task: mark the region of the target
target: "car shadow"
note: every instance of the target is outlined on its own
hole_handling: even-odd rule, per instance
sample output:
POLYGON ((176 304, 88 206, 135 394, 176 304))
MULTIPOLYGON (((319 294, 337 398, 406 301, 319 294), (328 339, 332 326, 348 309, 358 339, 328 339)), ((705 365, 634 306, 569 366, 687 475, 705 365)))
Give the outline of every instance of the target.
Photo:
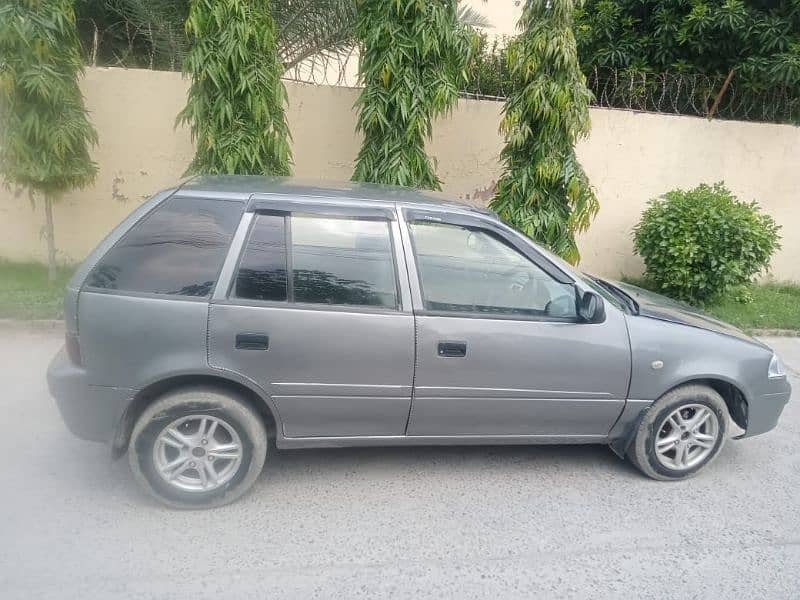
MULTIPOLYGON (((647 481, 630 463, 617 457, 608 447, 597 445, 541 445, 372 447, 280 450, 271 445, 263 471, 255 486, 255 493, 247 496, 262 502, 273 494, 282 494, 283 484, 312 489, 328 484, 347 485, 351 480, 368 481, 379 485, 387 482, 409 480, 438 482, 453 476, 479 481, 488 477, 527 478, 538 473, 549 478, 555 474, 571 479, 596 478, 647 481)), ((66 435, 54 438, 49 453, 72 456, 68 467, 48 474, 52 485, 78 497, 92 498, 101 502, 129 506, 146 504, 168 510, 138 487, 130 472, 127 455, 113 461, 107 446, 73 440, 66 435)))
POLYGON ((329 472, 360 471, 396 476, 405 471, 419 474, 458 470, 478 474, 487 470, 509 469, 574 471, 576 475, 582 472, 604 469, 608 472, 628 478, 642 478, 641 474, 627 461, 621 459, 606 446, 596 445, 555 445, 439 446, 433 445, 408 447, 365 447, 283 450, 272 447, 262 477, 272 479, 290 474, 294 480, 299 472, 324 470, 329 472))

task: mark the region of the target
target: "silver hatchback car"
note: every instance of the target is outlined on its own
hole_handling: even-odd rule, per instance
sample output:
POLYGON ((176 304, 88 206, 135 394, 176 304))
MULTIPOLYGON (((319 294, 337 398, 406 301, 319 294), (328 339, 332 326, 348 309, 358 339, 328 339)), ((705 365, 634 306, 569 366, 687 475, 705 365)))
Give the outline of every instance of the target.
POLYGON ((160 193, 139 207, 90 254, 68 285, 65 298, 66 344, 49 366, 48 382, 67 426, 81 438, 109 443, 116 458, 127 451, 134 476, 148 492, 169 505, 188 508, 220 506, 242 495, 259 476, 272 439, 278 448, 454 444, 606 444, 653 479, 676 480, 691 476, 716 458, 735 423, 737 438, 772 430, 791 392, 779 358, 768 347, 732 327, 669 300, 632 287, 580 274, 487 212, 428 193, 401 188, 358 184, 322 185, 281 178, 201 177, 160 193))

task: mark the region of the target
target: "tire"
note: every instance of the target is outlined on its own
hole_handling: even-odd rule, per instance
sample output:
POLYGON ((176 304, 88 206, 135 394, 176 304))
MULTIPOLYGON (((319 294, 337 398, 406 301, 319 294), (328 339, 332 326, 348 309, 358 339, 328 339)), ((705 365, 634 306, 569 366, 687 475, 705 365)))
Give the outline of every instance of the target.
POLYGON ((261 417, 243 401, 234 395, 213 388, 199 387, 183 389, 168 393, 147 407, 134 426, 128 453, 130 466, 135 479, 151 495, 164 504, 178 509, 200 509, 217 507, 233 502, 249 490, 261 472, 267 454, 267 434, 261 417))
POLYGON ((656 480, 673 481, 690 478, 707 466, 719 455, 727 437, 729 417, 727 407, 722 397, 713 389, 704 385, 690 384, 676 388, 665 394, 650 407, 638 427, 631 447, 628 452, 628 459, 644 474, 656 480), (700 420, 704 421, 698 427, 693 426, 700 420), (688 454, 684 452, 688 447, 688 454))

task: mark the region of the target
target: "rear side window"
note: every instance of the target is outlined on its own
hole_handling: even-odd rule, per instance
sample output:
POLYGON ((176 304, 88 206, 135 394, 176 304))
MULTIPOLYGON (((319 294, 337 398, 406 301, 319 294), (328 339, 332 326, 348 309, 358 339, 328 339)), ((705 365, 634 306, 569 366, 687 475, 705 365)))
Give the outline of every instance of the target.
POLYGON ((244 206, 241 202, 174 197, 165 201, 129 230, 100 261, 87 278, 86 286, 96 288, 143 293, 202 297, 210 295, 216 281, 234 232, 239 222, 244 206))
POLYGON ((311 303, 396 307, 397 303, 394 264, 388 222, 382 221, 297 216, 292 218, 292 275, 295 302, 311 303))
POLYGON ((393 253, 388 222, 361 219, 296 215, 289 217, 258 214, 242 257, 236 280, 235 295, 240 298, 331 305, 371 306, 396 308, 398 303, 393 253))

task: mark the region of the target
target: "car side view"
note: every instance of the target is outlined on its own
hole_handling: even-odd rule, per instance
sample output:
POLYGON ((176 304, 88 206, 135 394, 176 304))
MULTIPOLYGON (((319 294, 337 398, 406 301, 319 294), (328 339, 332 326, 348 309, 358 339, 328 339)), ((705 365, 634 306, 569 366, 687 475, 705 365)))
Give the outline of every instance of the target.
POLYGON ((352 183, 324 185, 287 178, 203 176, 158 194, 135 210, 88 256, 68 285, 65 298, 66 343, 47 371, 49 386, 67 426, 77 437, 109 443, 116 458, 127 453, 134 476, 149 493, 170 506, 185 508, 213 507, 231 502, 247 491, 260 474, 272 440, 279 448, 467 444, 606 444, 653 479, 678 480, 694 475, 718 455, 728 436, 749 437, 774 429, 791 391, 779 357, 762 343, 691 308, 636 288, 582 274, 501 222, 494 214, 430 193, 396 187, 352 183))

